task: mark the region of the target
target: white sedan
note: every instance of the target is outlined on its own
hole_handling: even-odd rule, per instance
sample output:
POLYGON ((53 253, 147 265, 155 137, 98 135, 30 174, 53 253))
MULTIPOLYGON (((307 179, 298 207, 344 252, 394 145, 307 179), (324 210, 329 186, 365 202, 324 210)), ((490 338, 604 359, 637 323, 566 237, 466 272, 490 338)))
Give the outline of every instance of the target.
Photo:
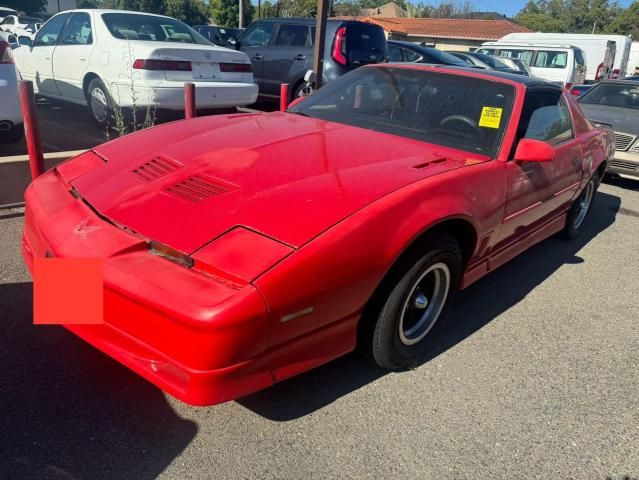
POLYGON ((17 82, 19 78, 19 73, 14 63, 11 46, 0 35, 0 100, 0 138, 0 142, 11 142, 20 140, 24 132, 22 115, 19 102, 17 82))
MULTIPOLYGON (((24 78, 34 81, 35 92, 42 96, 87 105, 95 121, 102 127, 110 124, 114 108, 149 107, 176 110, 184 110, 184 82, 194 82, 196 87, 197 108, 223 108, 253 104, 257 98, 258 88, 253 79, 252 66, 247 54, 214 45, 182 22, 169 17, 128 11, 94 9, 66 11, 50 18, 37 34, 32 44, 15 50, 16 62, 24 78)), ((29 41, 21 37, 21 43, 29 41)))

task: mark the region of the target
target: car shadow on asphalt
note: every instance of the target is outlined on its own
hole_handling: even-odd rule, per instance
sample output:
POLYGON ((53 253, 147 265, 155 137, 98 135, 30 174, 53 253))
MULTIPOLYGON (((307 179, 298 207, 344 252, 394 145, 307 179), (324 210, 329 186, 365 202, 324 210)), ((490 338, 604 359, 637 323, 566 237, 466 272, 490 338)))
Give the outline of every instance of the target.
POLYGON ((3 480, 84 479, 154 479, 177 457, 196 435, 196 424, 178 417, 161 392, 149 383, 58 326, 32 326, 32 283, 0 284, 0 320, 2 327, 0 342, 0 476, 3 480))
MULTIPOLYGON (((555 236, 540 243, 471 286, 459 294, 455 308, 446 327, 438 333, 437 346, 424 360, 422 365, 450 349, 515 305, 563 265, 585 262, 577 253, 601 232, 614 223, 621 202, 619 197, 599 191, 596 201, 579 237, 571 242, 555 236)), ((355 354, 350 354, 309 372, 275 385, 268 389, 254 394, 238 401, 244 407, 266 418, 276 421, 289 421, 308 415, 359 388, 378 379, 388 373, 355 354)))

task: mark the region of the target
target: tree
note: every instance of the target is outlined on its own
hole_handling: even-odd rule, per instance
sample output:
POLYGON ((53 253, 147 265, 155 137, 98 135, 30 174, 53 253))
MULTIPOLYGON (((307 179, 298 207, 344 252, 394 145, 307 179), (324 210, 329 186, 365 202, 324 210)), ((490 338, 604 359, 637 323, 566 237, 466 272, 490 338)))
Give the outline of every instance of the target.
POLYGON ((114 8, 119 9, 136 11, 159 14, 164 14, 166 10, 166 4, 165 0, 114 0, 114 8))
MULTIPOLYGON (((218 25, 230 27, 237 27, 239 24, 239 4, 238 0, 210 0, 209 13, 215 23, 218 25)), ((255 8, 254 8, 250 0, 243 0, 243 11, 244 15, 243 22, 243 26, 247 26, 252 22, 255 8)))
POLYGON ((256 12, 256 18, 265 18, 276 17, 277 15, 277 0, 272 1, 266 0, 261 2, 259 13, 259 17, 256 12))
POLYGON ((561 32, 590 33, 594 31, 598 33, 604 33, 611 32, 611 26, 619 16, 623 14, 623 10, 616 1, 604 0, 529 0, 522 10, 515 16, 515 20, 524 26, 532 30, 546 32, 561 32))
POLYGON ((27 13, 36 13, 43 12, 46 8, 47 0, 2 0, 2 6, 14 9, 18 11, 23 11, 27 13))
POLYGON ((206 12, 206 7, 201 0, 167 0, 165 13, 166 15, 180 20, 189 25, 199 25, 208 23, 208 18, 206 12))
POLYGON ((610 24, 609 29, 611 32, 626 35, 632 35, 633 39, 639 38, 639 1, 635 1, 619 14, 610 24))

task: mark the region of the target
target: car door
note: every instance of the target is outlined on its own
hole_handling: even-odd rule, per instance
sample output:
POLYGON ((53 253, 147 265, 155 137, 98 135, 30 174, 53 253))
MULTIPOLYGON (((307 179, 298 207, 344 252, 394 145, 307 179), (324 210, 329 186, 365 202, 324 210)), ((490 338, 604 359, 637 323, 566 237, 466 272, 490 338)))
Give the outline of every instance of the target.
POLYGON ((70 14, 61 14, 55 16, 49 20, 37 34, 31 47, 29 53, 23 56, 25 66, 19 65, 24 78, 33 81, 38 92, 42 94, 47 94, 59 96, 59 92, 54 82, 52 60, 54 51, 56 47, 59 36, 70 14))
POLYGON ((252 64, 254 78, 259 87, 260 94, 263 92, 264 60, 271 38, 275 24, 272 22, 255 22, 247 29, 241 37, 239 43, 240 50, 246 52, 250 59, 252 64))
POLYGON ((85 97, 82 86, 84 76, 87 70, 93 48, 93 30, 89 13, 83 12, 72 13, 61 34, 57 46, 53 52, 52 69, 56 86, 61 96, 74 100, 83 101, 85 97))
POLYGON ((274 41, 265 53, 263 80, 263 94, 275 96, 279 96, 280 86, 296 76, 300 71, 304 70, 313 53, 311 45, 310 29, 308 25, 288 23, 283 23, 278 26, 274 41))
POLYGON ((582 173, 582 153, 580 143, 576 136, 569 109, 563 93, 557 90, 548 90, 540 89, 527 91, 518 132, 518 138, 530 138, 546 142, 552 146, 555 152, 555 160, 548 162, 523 162, 512 160, 507 164, 508 172, 508 193, 499 241, 504 245, 516 242, 542 226, 553 218, 559 216, 573 198, 580 184, 582 173))

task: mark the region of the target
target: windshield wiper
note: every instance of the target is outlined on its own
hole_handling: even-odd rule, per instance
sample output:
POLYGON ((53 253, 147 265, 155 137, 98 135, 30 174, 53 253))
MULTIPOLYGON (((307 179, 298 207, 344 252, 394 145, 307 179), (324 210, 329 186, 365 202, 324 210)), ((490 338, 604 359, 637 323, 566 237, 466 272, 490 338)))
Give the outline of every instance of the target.
POLYGON ((304 112, 298 111, 288 111, 288 110, 285 112, 298 115, 306 117, 312 118, 311 115, 308 114, 304 112))

